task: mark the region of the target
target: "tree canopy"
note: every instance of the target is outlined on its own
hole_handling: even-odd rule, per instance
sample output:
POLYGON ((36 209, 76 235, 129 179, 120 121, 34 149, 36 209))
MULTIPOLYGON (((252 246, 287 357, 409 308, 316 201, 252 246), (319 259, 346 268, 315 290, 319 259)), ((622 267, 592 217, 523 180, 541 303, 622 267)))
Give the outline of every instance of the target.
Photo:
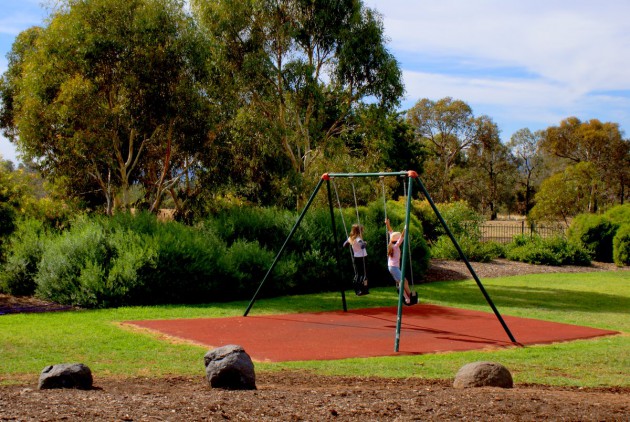
POLYGON ((231 81, 234 95, 238 99, 236 117, 231 123, 234 130, 231 142, 246 144, 260 141, 274 152, 281 151, 283 156, 277 163, 287 162, 290 172, 282 165, 274 175, 291 179, 295 195, 299 197, 303 188, 300 177, 311 172, 314 164, 325 157, 327 149, 336 147, 340 137, 354 130, 356 109, 367 102, 372 102, 385 112, 397 105, 403 91, 400 68, 393 55, 386 49, 381 18, 375 11, 366 7, 358 0, 258 0, 213 2, 192 0, 193 7, 214 39, 223 69, 231 81))
POLYGON ((130 187, 135 183, 141 184, 148 207, 158 207, 163 193, 173 186, 195 161, 197 152, 206 141, 212 108, 210 102, 206 64, 208 53, 207 42, 183 10, 181 1, 172 0, 67 0, 51 17, 48 27, 29 30, 19 37, 13 48, 8 71, 4 78, 3 103, 10 105, 4 108, 2 121, 5 132, 17 145, 26 158, 37 160, 47 176, 61 182, 72 196, 95 191, 106 203, 106 210, 110 214, 116 202, 122 208, 128 207, 130 187))
MULTIPOLYGON (((525 128, 515 133, 507 146, 501 140, 501 130, 489 116, 476 116, 465 101, 448 97, 435 100, 422 98, 409 110, 398 109, 404 91, 399 63, 388 49, 380 14, 357 0, 61 0, 44 24, 19 33, 7 58, 9 67, 0 80, 0 129, 18 148, 24 161, 37 166, 48 180, 68 198, 80 200, 84 208, 112 213, 117 209, 142 208, 157 212, 160 207, 175 208, 178 216, 192 218, 213 208, 213 201, 224 196, 242 202, 293 208, 301 204, 323 172, 350 172, 417 169, 437 202, 465 200, 478 211, 494 218, 501 211, 526 213, 537 203, 536 216, 545 205, 562 205, 553 198, 567 194, 568 185, 582 183, 569 206, 553 214, 562 218, 574 212, 595 211, 627 200, 630 175, 630 142, 615 123, 569 117, 555 126, 533 133, 525 128)), ((362 203, 376 198, 381 186, 364 186, 362 203)), ((396 181, 386 188, 395 196, 405 193, 396 181)))
POLYGON ((624 139, 617 123, 604 122, 594 119, 584 122, 575 117, 569 117, 561 122, 559 126, 549 127, 544 133, 540 146, 544 151, 566 160, 571 164, 584 163, 591 163, 601 183, 598 184, 597 191, 593 190, 589 205, 589 211, 596 212, 600 201, 604 201, 607 206, 618 202, 623 203, 630 177, 630 141, 624 139))

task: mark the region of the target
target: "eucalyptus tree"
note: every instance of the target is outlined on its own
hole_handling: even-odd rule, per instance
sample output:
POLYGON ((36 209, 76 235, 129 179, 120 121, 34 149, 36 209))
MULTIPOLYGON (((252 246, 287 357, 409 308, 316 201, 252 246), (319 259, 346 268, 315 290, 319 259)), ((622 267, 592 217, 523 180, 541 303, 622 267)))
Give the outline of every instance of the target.
POLYGON ((36 160, 48 176, 65 185, 68 194, 81 197, 97 192, 110 214, 117 203, 122 208, 129 206, 129 190, 138 183, 144 190, 147 207, 157 209, 165 192, 172 191, 190 171, 198 153, 207 142, 212 113, 207 64, 209 56, 208 42, 184 11, 183 0, 63 0, 52 13, 45 27, 30 29, 19 35, 10 55, 9 68, 3 77, 2 90, 3 109, 1 123, 5 132, 27 158, 36 160))
POLYGON ((429 154, 425 163, 425 178, 435 193, 436 200, 441 202, 453 199, 457 199, 456 184, 452 183, 456 172, 456 168, 463 163, 466 151, 472 146, 479 143, 479 133, 481 121, 474 117, 471 107, 465 102, 448 97, 434 101, 425 98, 418 101, 412 108, 407 111, 407 119, 409 123, 415 130, 417 140, 425 146, 429 154))
POLYGON ((561 122, 559 126, 551 126, 545 130, 540 144, 542 149, 566 161, 567 165, 574 165, 580 163, 591 163, 595 169, 597 178, 601 183, 593 183, 588 211, 597 212, 599 200, 603 200, 609 205, 615 203, 623 203, 627 192, 627 187, 630 183, 630 141, 624 139, 618 123, 604 122, 594 119, 584 122, 575 117, 569 117, 561 122))
POLYGON ((588 212, 592 209, 593 195, 597 195, 599 191, 598 186, 603 182, 599 179, 594 163, 584 161, 579 163, 567 166, 563 171, 556 173, 542 181, 539 191, 535 195, 535 203, 528 216, 535 221, 562 221, 568 226, 571 218, 579 214, 588 212))
POLYGON ((501 206, 510 207, 513 201, 514 193, 516 166, 515 160, 508 147, 501 142, 499 128, 488 116, 480 116, 478 120, 478 142, 473 143, 468 149, 466 154, 465 177, 466 185, 461 187, 461 196, 481 212, 489 213, 491 220, 495 220, 501 206))
POLYGON ((247 137, 233 137, 231 141, 244 143, 255 142, 265 144, 257 150, 282 151, 282 157, 273 161, 279 166, 271 177, 288 177, 292 182, 286 185, 298 200, 304 193, 299 179, 311 171, 312 166, 341 135, 353 129, 350 117, 354 108, 363 103, 370 102, 386 110, 396 106, 403 92, 400 69, 395 59, 386 47, 381 18, 377 12, 367 7, 359 0, 191 0, 192 7, 216 42, 226 78, 234 89, 234 94, 239 100, 236 126, 244 121, 257 123, 238 130, 247 133, 247 137))
POLYGON ((539 177, 542 173, 544 164, 544 157, 540 149, 540 144, 543 135, 543 131, 537 131, 533 133, 527 128, 523 128, 513 134, 508 145, 517 162, 517 169, 519 176, 519 183, 523 189, 523 203, 521 210, 524 215, 528 213, 533 205, 533 197, 537 187, 540 183, 539 177))

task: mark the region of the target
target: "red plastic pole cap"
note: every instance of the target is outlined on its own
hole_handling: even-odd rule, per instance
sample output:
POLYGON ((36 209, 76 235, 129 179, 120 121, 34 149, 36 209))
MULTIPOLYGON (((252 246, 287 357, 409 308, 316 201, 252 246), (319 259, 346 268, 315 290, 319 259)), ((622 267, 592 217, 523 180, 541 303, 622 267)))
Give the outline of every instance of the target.
POLYGON ((321 177, 322 180, 326 180, 326 181, 330 180, 330 177, 328 173, 324 173, 321 177))
POLYGON ((418 176, 417 172, 412 170, 411 170, 407 172, 408 176, 409 177, 413 178, 417 178, 418 176))

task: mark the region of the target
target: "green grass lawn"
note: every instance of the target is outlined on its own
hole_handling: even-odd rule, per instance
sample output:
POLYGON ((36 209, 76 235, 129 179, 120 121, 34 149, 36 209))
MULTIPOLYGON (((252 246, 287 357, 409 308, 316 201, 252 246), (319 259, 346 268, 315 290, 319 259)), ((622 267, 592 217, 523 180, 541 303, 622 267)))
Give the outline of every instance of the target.
MULTIPOLYGON (((519 316, 620 331, 622 335, 547 345, 519 347, 490 351, 476 351, 344 360, 277 363, 256 363, 256 371, 273 371, 286 369, 309 370, 324 374, 341 375, 398 377, 417 377, 451 379, 460 367, 472 361, 487 360, 503 363, 512 373, 515 383, 529 383, 591 387, 598 386, 630 386, 630 271, 567 274, 541 274, 481 280, 502 315, 519 316)), ((151 333, 133 330, 119 323, 129 320, 240 316, 246 308, 247 302, 185 306, 133 307, 103 310, 9 315, 0 316, 0 383, 36 382, 42 369, 49 364, 79 362, 89 365, 95 377, 122 376, 204 375, 203 358, 207 348, 186 344, 174 344, 151 333)), ((473 280, 432 283, 416 286, 422 301, 441 305, 492 312, 473 280)), ((251 311, 252 315, 330 310, 340 310, 341 302, 338 292, 258 300, 251 311)), ((348 294, 348 308, 357 308, 395 305, 397 297, 393 289, 375 288, 369 296, 358 298, 348 294)))

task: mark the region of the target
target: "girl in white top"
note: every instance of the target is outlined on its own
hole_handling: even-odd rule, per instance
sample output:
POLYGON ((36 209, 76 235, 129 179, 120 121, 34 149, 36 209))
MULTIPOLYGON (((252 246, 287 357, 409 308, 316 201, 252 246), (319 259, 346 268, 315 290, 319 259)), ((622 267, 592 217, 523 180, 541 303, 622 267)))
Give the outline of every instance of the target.
MULTIPOLYGON (((404 240, 405 228, 402 233, 400 232, 393 232, 390 225, 389 219, 385 220, 390 239, 387 250, 388 258, 388 269, 395 281, 397 288, 399 288, 402 275, 400 268, 401 249, 400 248, 404 240)), ((405 304, 411 304, 411 293, 408 281, 405 277, 404 286, 404 296, 405 304)))
POLYGON ((367 279, 365 269, 366 269, 365 260, 367 256, 366 242, 363 239, 364 226, 358 224, 354 224, 351 229, 348 239, 345 241, 343 246, 351 245, 353 253, 353 257, 357 274, 354 284, 355 291, 357 295, 361 296, 369 293, 367 279))

